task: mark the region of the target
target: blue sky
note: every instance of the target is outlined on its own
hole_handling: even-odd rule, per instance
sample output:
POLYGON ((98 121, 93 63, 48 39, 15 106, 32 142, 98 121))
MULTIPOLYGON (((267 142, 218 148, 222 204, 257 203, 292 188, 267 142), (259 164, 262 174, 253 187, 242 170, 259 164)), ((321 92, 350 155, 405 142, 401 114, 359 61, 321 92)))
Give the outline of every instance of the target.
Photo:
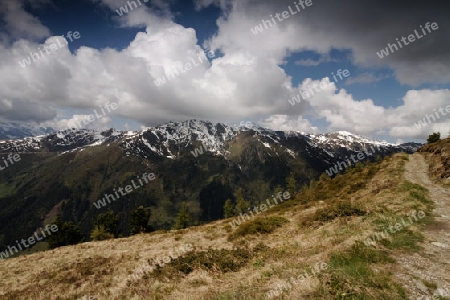
POLYGON ((435 1, 433 6, 424 8, 417 2, 369 1, 363 5, 355 0, 336 3, 330 0, 318 1, 257 34, 251 31, 270 17, 294 7, 293 1, 243 0, 148 1, 120 16, 115 10, 127 5, 127 1, 113 0, 50 1, 6 0, 0 4, 0 40, 2 49, 0 71, 0 120, 28 122, 63 130, 72 121, 85 118, 108 101, 118 102, 118 110, 89 125, 96 128, 139 129, 173 120, 180 121, 193 118, 233 124, 248 120, 276 130, 295 130, 313 133, 343 130, 391 142, 422 141, 433 131, 450 132, 450 119, 442 114, 440 119, 419 128, 414 125, 436 109, 449 105, 450 66, 447 18, 449 5, 443 1, 435 1), (56 36, 65 35, 70 31, 78 31, 82 37, 69 43, 69 49, 60 49, 22 67, 18 62, 31 57, 30 53, 56 42, 56 36), (375 54, 397 39, 412 33, 428 23, 439 23, 439 29, 429 31, 427 35, 383 58, 375 54), (331 79, 338 70, 348 70, 351 75, 293 106, 288 100, 315 84, 331 79), (216 56, 186 70, 186 64, 197 61, 204 49, 213 50, 216 56), (159 86, 154 81, 178 69, 179 76, 159 86))

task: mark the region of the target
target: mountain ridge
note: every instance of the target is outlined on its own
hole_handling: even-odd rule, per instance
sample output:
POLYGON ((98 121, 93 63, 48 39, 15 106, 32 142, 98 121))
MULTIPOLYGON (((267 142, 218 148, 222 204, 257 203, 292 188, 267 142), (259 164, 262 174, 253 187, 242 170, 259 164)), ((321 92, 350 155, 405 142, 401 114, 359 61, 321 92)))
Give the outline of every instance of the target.
POLYGON ((208 121, 198 121, 194 119, 181 122, 172 122, 138 131, 118 131, 113 128, 103 131, 83 129, 75 129, 55 132, 39 136, 13 140, 0 140, 0 152, 40 152, 47 148, 49 152, 64 150, 72 152, 75 148, 106 144, 118 140, 122 140, 122 144, 126 147, 134 148, 128 143, 132 140, 138 140, 139 144, 146 147, 160 156, 165 156, 169 158, 175 158, 171 150, 180 150, 180 145, 186 145, 197 141, 207 148, 223 154, 223 147, 225 142, 230 140, 240 133, 249 131, 253 131, 258 134, 270 138, 277 144, 280 137, 295 137, 305 139, 328 150, 343 147, 349 147, 353 150, 364 149, 367 145, 371 145, 389 148, 395 148, 409 152, 414 152, 423 144, 413 143, 395 144, 373 140, 345 131, 340 131, 321 134, 309 134, 297 131, 277 131, 257 126, 248 127, 244 126, 229 126, 222 123, 212 123, 208 121))

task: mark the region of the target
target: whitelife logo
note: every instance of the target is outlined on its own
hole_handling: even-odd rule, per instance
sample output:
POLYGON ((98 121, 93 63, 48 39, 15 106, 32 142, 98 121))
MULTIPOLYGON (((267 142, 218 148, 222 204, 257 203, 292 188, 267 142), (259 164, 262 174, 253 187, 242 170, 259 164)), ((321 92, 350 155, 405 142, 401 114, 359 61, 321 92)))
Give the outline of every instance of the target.
MULTIPOLYGON (((330 86, 331 86, 333 82, 329 81, 329 83, 328 84, 322 80, 319 84, 314 83, 311 89, 311 85, 308 85, 308 89, 305 91, 300 91, 297 95, 290 99, 288 99, 288 102, 293 106, 297 103, 301 103, 301 97, 304 101, 305 100, 311 97, 315 94, 313 90, 313 87, 317 94, 318 93, 330 86)), ((350 76, 350 72, 346 69, 342 71, 340 69, 335 73, 337 73, 335 76, 334 72, 331 73, 334 79, 335 84, 339 81, 336 77, 336 75, 339 76, 340 80, 343 80, 343 76, 346 78, 350 76)))
POLYGON ((208 58, 213 59, 211 58, 215 58, 215 54, 213 51, 209 51, 205 50, 203 54, 197 56, 198 62, 198 64, 191 56, 190 61, 193 63, 185 63, 184 66, 178 66, 177 68, 173 68, 173 69, 164 73, 166 74, 162 76, 153 81, 156 86, 159 87, 174 79, 190 70, 194 67, 195 67, 199 66, 205 62, 209 61, 208 58), (177 71, 180 70, 181 74, 177 71))
MULTIPOLYGON (((431 115, 426 114, 424 119, 418 121, 415 125, 417 129, 421 129, 421 128, 426 126, 432 122, 431 119, 435 122, 437 117, 437 119, 440 119, 440 117, 435 108, 434 111, 436 118, 435 117, 435 116, 431 114, 431 115), (427 118, 428 124, 426 121, 427 118)), ((450 105, 445 106, 445 110, 447 113, 444 112, 444 108, 441 107, 437 110, 440 112, 442 116, 446 116, 448 112, 449 114, 450 112, 450 105)))
POLYGON ((402 230, 408 227, 413 224, 413 220, 410 218, 412 218, 417 222, 426 216, 426 214, 422 211, 416 212, 418 211, 413 211, 407 215, 408 217, 409 223, 405 222, 404 218, 401 219, 402 225, 401 223, 397 223, 393 225, 389 225, 388 228, 383 231, 375 233, 376 234, 371 237, 367 238, 363 243, 367 246, 373 246, 375 245, 377 241, 381 241, 383 239, 387 239, 390 235, 402 230), (390 234, 388 231, 389 228, 390 234))
MULTIPOLYGON (((144 4, 140 2, 142 1, 140 0, 137 0, 138 4, 134 1, 127 1, 127 5, 125 5, 116 10, 119 16, 123 16, 123 15, 128 13, 130 11, 143 5, 144 4), (134 7, 131 6, 134 5, 134 7), (128 9, 129 6, 129 11, 128 9), (127 6, 128 4, 128 8, 127 6)), ((146 3, 150 0, 142 0, 145 4, 146 3)))
MULTIPOLYGON (((106 109, 108 113, 111 113, 111 109, 115 111, 118 107, 118 104, 114 102, 110 103, 109 100, 101 109, 102 114, 100 116, 95 108, 93 111, 95 115, 95 116, 91 114, 87 118, 82 120, 82 121, 84 125, 85 126, 107 115, 104 109, 106 109)), ((69 125, 67 129, 64 130, 68 130, 72 128, 80 129, 83 127, 82 126, 79 120, 72 120, 68 123, 76 123, 76 125, 72 126, 69 125)))
POLYGON ((9 166, 14 164, 14 162, 17 162, 21 160, 20 155, 18 154, 14 154, 14 155, 10 153, 7 158, 6 160, 5 157, 2 157, 4 165, 4 167, 3 168, 0 162, 0 171, 4 170, 5 169, 9 166), (8 165, 8 160, 11 163, 9 164, 8 165))
MULTIPOLYGON (((40 47, 38 47, 38 49, 39 53, 30 52, 30 54, 27 58, 22 60, 23 61, 19 61, 19 64, 24 68, 27 66, 31 65, 32 59, 34 63, 35 62, 40 59, 44 58, 44 54, 42 51, 40 47)), ((43 48, 46 54, 48 55, 68 45, 68 43, 66 39, 64 39, 65 44, 61 43, 59 37, 57 40, 57 44, 52 43, 48 48, 45 44, 43 48)), ((71 30, 67 33, 67 37, 72 43, 74 39, 78 39, 81 37, 79 32, 77 31, 76 30, 73 34, 71 30)), ((60 37, 64 38, 64 35, 60 37)))
MULTIPOLYGON (((85 118, 81 121, 84 125, 85 126, 107 115, 104 109, 106 109, 108 113, 111 113, 111 109, 115 111, 118 107, 117 103, 113 102, 110 105, 110 102, 107 102, 101 109, 102 114, 100 116, 95 108, 93 111, 95 115, 96 116, 92 115, 92 114, 85 118)), ((60 131, 61 132, 65 133, 68 131, 72 131, 72 132, 83 128, 80 122, 80 120, 76 119, 78 120, 71 120, 66 128, 60 131)), ((74 142, 75 142, 70 135, 67 137, 69 141, 74 142)), ((58 154, 59 157, 63 154, 58 154)))
MULTIPOLYGON (((415 41, 417 36, 417 39, 419 39, 427 35, 427 34, 424 28, 420 24, 420 28, 421 28, 424 35, 420 35, 417 31, 418 30, 414 30, 415 36, 414 34, 410 34, 406 39, 406 37, 402 36, 401 40, 405 46, 406 46, 415 41), (409 43, 405 40, 408 39, 409 43)), ((376 53, 380 58, 381 59, 390 54, 389 49, 392 53, 399 50, 399 49, 395 43, 393 44, 388 43, 386 48, 381 50, 381 51, 376 53)), ((425 23, 425 27, 428 31, 428 33, 432 33, 431 32, 430 28, 434 30, 435 30, 439 29, 438 24, 435 22, 430 24, 430 22, 425 23)), ((402 45, 398 38, 396 38, 399 47, 402 48, 402 45)))
MULTIPOLYGON (((252 212, 256 212, 256 215, 257 215, 279 204, 276 199, 274 195, 272 195, 272 196, 274 203, 272 206, 269 199, 265 199, 268 205, 268 208, 266 204, 261 204, 258 206, 254 206, 252 211, 250 207, 248 210, 251 215, 251 216, 247 215, 247 213, 242 214, 231 222, 229 222, 233 229, 237 227, 243 223, 241 222, 243 222, 247 221, 256 216, 252 212), (257 210, 259 208, 261 211, 257 210)), ((287 200, 291 197, 289 192, 278 192, 277 197, 281 204, 283 201, 283 197, 286 201, 287 200)))
MULTIPOLYGON (((275 16, 278 20, 280 22, 296 14, 305 9, 313 4, 311 0, 305 0, 307 1, 300 0, 298 4, 294 1, 295 8, 296 6, 297 11, 295 11, 290 7, 292 6, 288 6, 289 11, 284 11, 280 14, 281 13, 276 13, 275 16), (299 9, 301 5, 302 9, 299 9)), ((263 32, 264 30, 263 26, 267 29, 269 28, 268 25, 271 27, 277 24, 276 20, 275 19, 271 14, 270 17, 272 21, 268 20, 261 20, 262 22, 261 24, 255 27, 250 29, 253 34, 256 35, 263 32)))
MULTIPOLYGON (((328 176, 332 177, 334 174, 338 174, 339 170, 343 170, 342 165, 345 169, 352 165, 352 161, 356 164, 357 162, 365 159, 366 157, 363 152, 358 152, 356 155, 352 154, 350 156, 351 160, 347 157, 346 156, 346 160, 342 161, 340 161, 332 167, 325 171, 326 172, 328 176), (348 166, 345 162, 346 161, 348 162, 348 166)), ((372 153, 371 153, 366 150, 364 150, 364 151, 367 156, 368 157, 376 154, 376 152, 373 147, 371 147, 372 153)), ((375 146, 379 149, 380 150, 379 146, 375 146)))
POLYGON ((144 173, 140 179, 138 175, 137 177, 140 184, 140 186, 136 185, 134 181, 135 180, 131 180, 132 185, 127 185, 124 190, 124 188, 121 187, 116 190, 114 188, 114 192, 117 198, 113 197, 115 196, 111 194, 105 194, 105 197, 100 200, 99 199, 97 203, 94 202, 94 206, 98 209, 102 208, 102 207, 106 206, 106 201, 111 204, 111 200, 115 201, 120 198, 118 192, 123 196, 125 196, 130 193, 134 190, 139 188, 143 186, 144 185, 142 181, 141 182, 141 178, 148 184, 150 179, 150 181, 151 181, 155 179, 155 174, 153 173, 149 173, 151 174, 144 173), (125 190, 125 194, 123 191, 125 190))
MULTIPOLYGON (((42 227, 41 229, 40 227, 40 232, 43 238, 39 238, 38 232, 34 232, 34 235, 33 235, 26 240, 22 239, 20 243, 16 240, 17 246, 21 250, 23 250, 21 246, 21 244, 26 248, 30 247, 31 246, 37 242, 42 240, 47 237, 46 236, 44 232, 44 231, 45 230, 49 236, 50 235, 58 231, 58 227, 54 224, 50 226, 48 223, 43 231, 42 227), (27 240, 29 244, 26 243, 27 240)), ((20 251, 14 246, 7 246, 8 249, 3 252, 0 252, 0 260, 2 260, 8 258, 10 254, 11 255, 13 255, 13 248, 16 254, 20 251), (9 254, 8 253, 9 250, 9 254)))

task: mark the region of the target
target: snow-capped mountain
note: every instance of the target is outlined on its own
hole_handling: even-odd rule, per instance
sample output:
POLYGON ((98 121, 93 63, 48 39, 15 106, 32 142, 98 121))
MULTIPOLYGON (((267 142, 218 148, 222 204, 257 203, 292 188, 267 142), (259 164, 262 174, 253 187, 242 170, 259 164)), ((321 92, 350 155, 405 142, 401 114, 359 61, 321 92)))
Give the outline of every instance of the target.
POLYGON ((398 145, 375 141, 345 131, 323 134, 313 135, 297 132, 291 132, 275 131, 255 126, 249 127, 235 127, 222 124, 196 120, 190 120, 182 122, 172 122, 142 131, 119 131, 112 129, 102 132, 98 132, 91 130, 71 130, 15 140, 0 141, 0 152, 57 152, 62 153, 79 150, 85 147, 104 145, 117 141, 120 146, 126 150, 128 155, 135 155, 145 158, 157 156, 173 159, 183 156, 198 147, 202 147, 212 153, 226 156, 229 150, 226 144, 242 134, 246 134, 254 138, 266 148, 272 149, 276 145, 293 156, 299 151, 313 152, 320 151, 320 156, 326 155, 333 159, 326 161, 330 162, 338 159, 342 159, 351 152, 355 152, 372 149, 380 152, 382 156, 395 152, 406 152, 411 153, 417 150, 422 144, 409 143, 404 145, 398 145), (306 145, 306 149, 298 149, 299 144, 306 145))

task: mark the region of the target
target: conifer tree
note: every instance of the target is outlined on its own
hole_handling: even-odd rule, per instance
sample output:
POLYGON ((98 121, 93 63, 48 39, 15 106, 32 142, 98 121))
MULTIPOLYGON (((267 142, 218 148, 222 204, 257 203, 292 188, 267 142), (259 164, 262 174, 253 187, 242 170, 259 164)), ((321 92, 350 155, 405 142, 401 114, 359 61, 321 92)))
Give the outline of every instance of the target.
POLYGON ((249 209, 250 205, 246 200, 245 202, 242 192, 242 188, 238 188, 234 195, 236 199, 236 203, 235 212, 236 215, 241 213, 245 213, 248 212, 248 207, 249 209))
POLYGON ((132 235, 137 234, 143 232, 150 232, 152 229, 150 225, 149 224, 150 215, 150 211, 142 206, 140 206, 130 213, 130 230, 132 235))
POLYGON ((189 215, 187 211, 186 204, 187 203, 183 202, 180 210, 177 215, 173 229, 178 230, 187 228, 189 224, 189 215))
POLYGON ((225 201, 224 208, 224 218, 229 218, 233 216, 234 216, 234 211, 233 204, 230 198, 225 201))
POLYGON ((295 173, 293 172, 291 172, 289 176, 286 179, 286 189, 290 194, 292 197, 296 195, 297 193, 297 182, 295 178, 295 173))

